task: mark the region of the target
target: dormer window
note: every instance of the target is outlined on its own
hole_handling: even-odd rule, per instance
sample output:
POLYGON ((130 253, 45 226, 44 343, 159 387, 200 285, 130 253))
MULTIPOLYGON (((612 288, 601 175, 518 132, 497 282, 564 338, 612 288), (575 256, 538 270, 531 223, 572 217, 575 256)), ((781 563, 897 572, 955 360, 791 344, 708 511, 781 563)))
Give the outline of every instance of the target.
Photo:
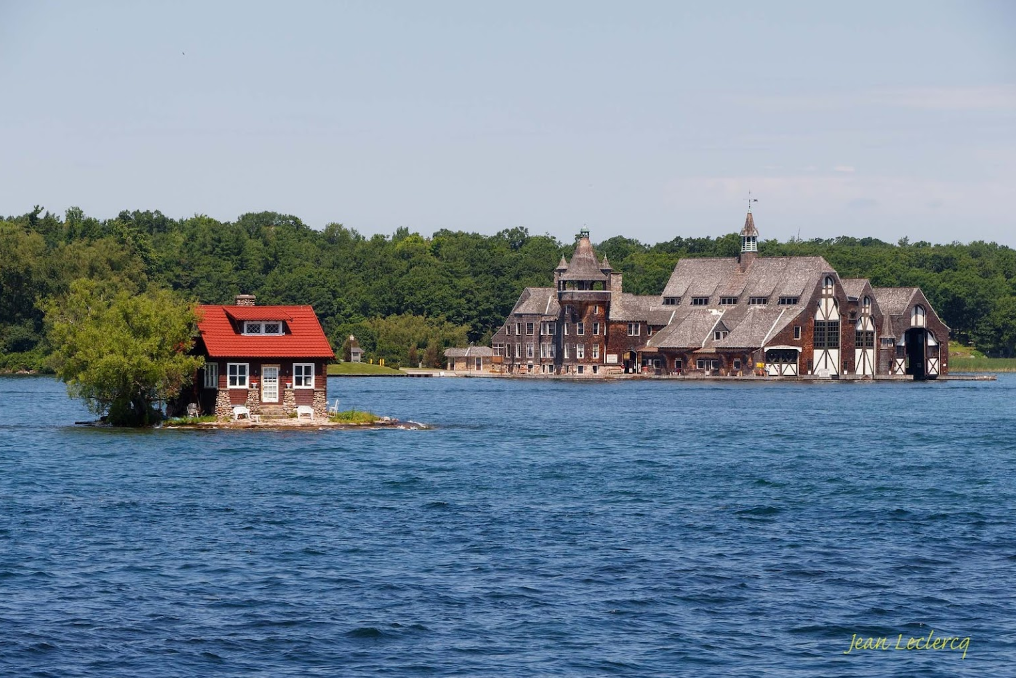
POLYGON ((797 305, 799 302, 799 297, 795 296, 781 296, 779 299, 779 305, 783 306, 792 305, 797 305))
POLYGON ((749 298, 749 305, 754 306, 760 306, 768 304, 768 297, 762 296, 754 296, 749 298))
POLYGON ((680 301, 680 297, 664 297, 664 302, 663 300, 664 305, 679 305, 680 301))
POLYGON ((244 327, 243 334, 256 336, 263 335, 270 335, 277 336, 283 334, 283 325, 281 321, 244 321, 244 327))
POLYGON ((709 297, 692 297, 692 306, 707 306, 709 303, 709 297))
POLYGON ((739 297, 733 296, 722 296, 720 299, 720 306, 736 305, 739 297))

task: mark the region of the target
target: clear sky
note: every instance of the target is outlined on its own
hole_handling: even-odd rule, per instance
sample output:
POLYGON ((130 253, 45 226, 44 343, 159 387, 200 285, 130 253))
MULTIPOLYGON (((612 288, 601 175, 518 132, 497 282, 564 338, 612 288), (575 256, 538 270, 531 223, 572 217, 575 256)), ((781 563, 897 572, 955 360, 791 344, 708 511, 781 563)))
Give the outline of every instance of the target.
POLYGON ((441 227, 491 233, 517 225, 567 241, 585 224, 596 241, 620 234, 652 243, 682 236, 723 235, 742 226, 748 190, 759 200, 754 210, 762 238, 865 236, 938 242, 992 240, 1016 247, 1016 2, 477 2, 0 2, 0 214, 23 214, 38 204, 58 213, 75 204, 91 216, 110 218, 123 209, 157 209, 174 218, 203 213, 224 221, 261 209, 294 214, 316 229, 337 221, 366 234, 392 232, 401 225, 428 235, 441 227))

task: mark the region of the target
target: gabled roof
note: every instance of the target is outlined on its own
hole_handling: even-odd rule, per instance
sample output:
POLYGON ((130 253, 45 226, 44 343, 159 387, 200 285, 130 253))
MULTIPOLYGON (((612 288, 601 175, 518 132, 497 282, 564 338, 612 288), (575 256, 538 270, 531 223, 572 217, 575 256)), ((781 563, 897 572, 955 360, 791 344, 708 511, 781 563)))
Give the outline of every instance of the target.
POLYGON ((711 337, 713 328, 724 314, 704 308, 686 309, 681 317, 675 318, 674 322, 655 334, 647 343, 649 347, 694 349, 703 347, 711 337))
POLYGON ((629 293, 613 293, 611 297, 611 302, 609 312, 609 320, 626 322, 633 321, 649 321, 654 306, 659 306, 659 297, 654 296, 636 295, 629 293))
POLYGON ((869 281, 865 278, 847 278, 840 281, 845 292, 848 298, 853 299, 859 299, 866 285, 869 281))
POLYGON ((775 300, 781 296, 802 297, 817 285, 819 276, 824 273, 835 274, 834 268, 822 257, 768 257, 753 259, 743 273, 736 258, 686 258, 679 260, 664 290, 664 297, 710 297, 710 305, 718 305, 720 296, 737 296, 740 303, 747 303, 751 296, 769 297, 775 300))
POLYGON ((606 281, 607 277, 598 263, 591 243, 588 237, 584 236, 579 239, 570 263, 565 272, 561 274, 560 280, 567 281, 606 281))
POLYGON ((560 309, 556 292, 553 288, 535 287, 527 287, 523 291, 511 313, 515 315, 527 315, 558 316, 560 309))
POLYGON ((919 289, 915 287, 897 287, 893 288, 879 287, 873 289, 877 302, 884 314, 891 315, 900 315, 904 313, 909 305, 911 300, 919 289))
POLYGON ((752 213, 748 211, 743 229, 739 234, 743 237, 757 237, 759 234, 757 228, 755 227, 752 213))
POLYGON ((208 356, 214 358, 334 358, 334 353, 311 306, 237 306, 203 305, 198 307, 198 328, 208 356), (242 334, 241 321, 283 321, 285 334, 281 335, 249 336, 242 334))

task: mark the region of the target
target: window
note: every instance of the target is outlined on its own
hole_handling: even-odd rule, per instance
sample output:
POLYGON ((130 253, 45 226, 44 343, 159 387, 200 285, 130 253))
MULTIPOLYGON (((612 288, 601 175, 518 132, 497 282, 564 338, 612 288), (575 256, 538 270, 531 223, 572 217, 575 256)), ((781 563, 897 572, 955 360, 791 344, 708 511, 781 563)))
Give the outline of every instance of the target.
POLYGON ((505 334, 509 337, 512 333, 512 327, 511 323, 507 323, 505 327, 505 334))
POLYGON ((595 343, 592 347, 592 358, 595 359, 599 359, 600 355, 600 345, 595 343))
POLYGON ((912 321, 911 323, 912 327, 924 327, 926 324, 926 311, 924 307, 920 305, 914 307, 912 314, 912 321))
POLYGON ((709 302, 709 297, 692 297, 692 306, 707 306, 709 302))
POLYGON ((570 345, 568 344, 564 344, 564 359, 570 359, 570 345))
POLYGON ((515 334, 517 335, 521 335, 522 333, 522 323, 518 321, 515 325, 515 334))
POLYGON ((633 323, 628 323, 628 336, 640 336, 640 325, 637 321, 633 323))
POLYGON ((552 343, 551 345, 550 343, 550 358, 556 358, 556 345, 552 343))
POLYGON ((569 325, 566 321, 563 324, 563 333, 565 336, 569 335, 569 325))
POLYGON ((599 315, 600 313, 600 309, 599 305, 594 305, 593 310, 593 315, 599 315))
POLYGON ((870 312, 871 306, 871 298, 868 296, 864 296, 862 302, 862 307, 865 312, 870 312))
POLYGON ((526 322, 526 335, 530 336, 534 334, 534 323, 530 322, 526 322))
POLYGON ((791 305, 797 305, 799 302, 799 297, 795 296, 781 296, 779 299, 778 305, 784 306, 791 305))
POLYGON ((768 305, 768 297, 762 296, 749 297, 749 305, 757 306, 762 305, 768 305))
POLYGON ((798 355, 797 351, 790 349, 772 349, 765 352, 765 361, 769 364, 788 364, 797 365, 798 355))
POLYGON ((674 362, 674 369, 677 371, 681 371, 683 368, 683 360, 681 359, 675 359, 674 362))
POLYGON ((228 388, 248 388, 248 363, 227 363, 228 388))
POLYGON ((531 360, 534 356, 534 343, 528 342, 526 345, 526 357, 531 360))
POLYGON ((823 294, 832 294, 834 287, 834 277, 826 275, 824 279, 823 284, 823 294))
POLYGON ((541 325, 541 335, 556 335, 556 322, 542 322, 541 325))
POLYGON ((245 321, 243 334, 248 335, 283 335, 282 321, 245 321))
POLYGON ((585 350, 584 344, 576 344, 576 359, 584 359, 585 355, 585 350))
POLYGON ((593 329, 592 334, 595 335, 599 335, 600 333, 600 323, 594 321, 593 325, 593 329))
POLYGON ((313 363, 303 364, 294 363, 293 368, 293 380, 294 388, 314 388, 314 367, 313 363))
POLYGON ((870 348, 874 348, 874 332, 866 330, 855 330, 855 349, 870 348))
POLYGON ((816 320, 814 338, 813 344, 815 349, 838 349, 840 344, 839 338, 840 328, 840 323, 838 320, 830 321, 822 321, 816 320))
POLYGON ((895 344, 895 339, 891 337, 881 337, 881 346, 884 348, 892 348, 895 344))
POLYGON ((549 358, 550 351, 549 348, 550 345, 546 343, 540 343, 540 358, 545 359, 549 358))
POLYGON ((522 347, 521 343, 517 343, 516 345, 515 343, 515 358, 519 358, 519 360, 522 356, 522 347))
POLYGON ((217 389, 218 387, 218 363, 206 363, 204 369, 204 388, 217 389))
POLYGON ((733 369, 736 370, 740 370, 741 368, 741 360, 736 358, 733 361, 733 369))
POLYGON ((729 332, 726 330, 718 330, 714 332, 714 340, 720 340, 725 339, 729 332))
POLYGON ((696 362, 697 369, 702 370, 719 370, 719 360, 714 360, 698 358, 696 362))
POLYGON ((802 330, 801 326, 794 326, 794 339, 797 340, 801 339, 802 331, 802 330))
POLYGON ((584 322, 580 322, 576 323, 576 334, 580 336, 584 335, 584 322))
POLYGON ((493 354, 496 356, 503 356, 504 346, 503 344, 493 344, 493 354))
POLYGON ((737 303, 738 297, 734 296, 724 296, 720 298, 720 305, 736 305, 737 303))
POLYGON ((679 305, 680 301, 680 297, 664 297, 663 301, 664 305, 679 305))

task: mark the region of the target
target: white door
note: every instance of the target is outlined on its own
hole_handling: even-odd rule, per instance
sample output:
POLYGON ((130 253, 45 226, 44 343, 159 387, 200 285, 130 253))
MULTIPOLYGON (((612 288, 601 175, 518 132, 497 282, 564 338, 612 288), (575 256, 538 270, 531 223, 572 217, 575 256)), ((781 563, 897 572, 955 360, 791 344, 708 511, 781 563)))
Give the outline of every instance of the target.
POLYGON ((262 402, 271 403, 277 403, 279 400, 279 390, 278 386, 279 380, 279 366, 262 366, 262 392, 261 396, 262 402))

